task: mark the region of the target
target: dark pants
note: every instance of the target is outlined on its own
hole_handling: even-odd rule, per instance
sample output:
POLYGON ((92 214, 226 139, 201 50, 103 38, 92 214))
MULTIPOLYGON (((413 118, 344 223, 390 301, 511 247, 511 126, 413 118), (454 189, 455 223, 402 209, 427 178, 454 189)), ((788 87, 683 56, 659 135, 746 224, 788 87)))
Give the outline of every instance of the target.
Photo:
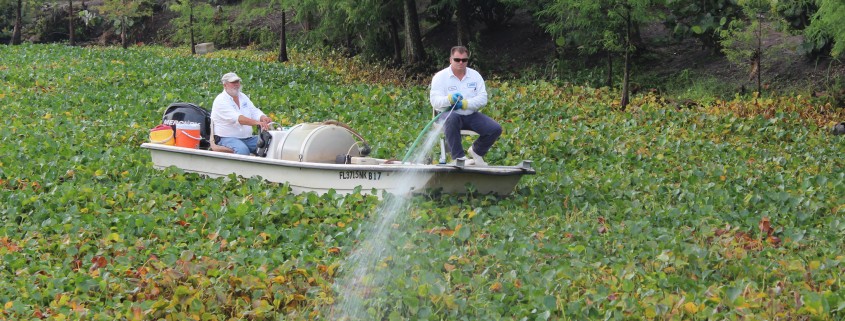
POLYGON ((448 112, 444 112, 439 115, 440 120, 446 119, 446 123, 443 126, 446 141, 453 159, 465 157, 465 152, 461 143, 461 130, 472 130, 479 134, 479 136, 472 145, 473 151, 478 155, 483 157, 502 133, 502 128, 500 124, 491 118, 479 112, 468 115, 460 115, 456 113, 448 112))

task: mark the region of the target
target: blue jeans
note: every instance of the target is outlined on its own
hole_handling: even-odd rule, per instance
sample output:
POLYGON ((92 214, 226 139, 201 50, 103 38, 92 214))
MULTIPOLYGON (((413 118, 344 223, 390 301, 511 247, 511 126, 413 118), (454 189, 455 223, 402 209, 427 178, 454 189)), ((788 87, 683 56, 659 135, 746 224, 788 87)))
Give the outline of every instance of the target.
POLYGON ((502 132, 502 128, 500 124, 491 118, 479 112, 476 112, 469 115, 461 115, 448 111, 440 114, 439 119, 446 119, 444 126, 444 132, 449 151, 453 159, 466 156, 461 143, 461 139, 460 130, 468 129, 476 132, 480 135, 472 144, 473 151, 478 155, 483 157, 489 150, 493 144, 500 136, 502 132))
POLYGON ((221 137, 218 145, 224 146, 233 149, 236 154, 247 155, 251 153, 255 153, 257 149, 258 136, 252 136, 248 138, 221 137))

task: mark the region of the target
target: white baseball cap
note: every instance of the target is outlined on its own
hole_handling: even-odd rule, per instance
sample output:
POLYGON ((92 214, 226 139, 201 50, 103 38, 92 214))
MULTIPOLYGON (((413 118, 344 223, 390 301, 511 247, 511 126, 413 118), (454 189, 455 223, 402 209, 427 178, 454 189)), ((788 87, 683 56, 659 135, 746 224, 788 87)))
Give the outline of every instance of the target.
POLYGON ((225 84, 226 83, 230 83, 240 81, 241 79, 239 76, 232 72, 222 75, 221 82, 225 84))

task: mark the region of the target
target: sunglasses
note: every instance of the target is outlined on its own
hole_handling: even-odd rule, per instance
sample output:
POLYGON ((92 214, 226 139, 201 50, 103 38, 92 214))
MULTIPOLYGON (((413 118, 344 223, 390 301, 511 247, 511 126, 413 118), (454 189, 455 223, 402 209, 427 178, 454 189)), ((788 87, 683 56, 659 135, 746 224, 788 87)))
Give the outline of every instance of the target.
POLYGON ((469 61, 469 58, 453 58, 453 61, 456 62, 461 63, 465 63, 469 61))

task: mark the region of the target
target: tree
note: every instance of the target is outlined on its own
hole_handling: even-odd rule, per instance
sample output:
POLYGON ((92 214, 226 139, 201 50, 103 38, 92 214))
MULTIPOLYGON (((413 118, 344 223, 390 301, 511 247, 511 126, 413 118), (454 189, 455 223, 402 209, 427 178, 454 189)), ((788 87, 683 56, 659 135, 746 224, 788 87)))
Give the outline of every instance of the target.
POLYGON ((395 16, 388 18, 390 26, 390 33, 391 42, 393 49, 392 64, 396 66, 401 65, 402 55, 402 47, 399 35, 400 25, 398 20, 395 16))
POLYGON ((407 51, 407 63, 410 65, 415 65, 421 63, 426 59, 419 27, 419 20, 417 11, 416 0, 404 0, 405 31, 407 51))
POLYGON ((451 24, 454 16, 457 44, 462 45, 467 45, 472 41, 473 33, 472 28, 475 22, 482 22, 489 28, 496 28, 501 26, 508 20, 514 16, 516 8, 528 6, 534 0, 529 0, 526 3, 521 0, 434 0, 429 3, 426 10, 428 14, 429 20, 433 21, 438 24, 451 24))
POLYGON ((279 53, 277 58, 278 62, 285 62, 289 60, 287 49, 286 25, 287 24, 286 13, 283 8, 281 12, 282 18, 280 29, 280 46, 279 53))
POLYGON ((15 19, 12 36, 10 43, 12 45, 19 45, 21 42, 22 15, 22 0, 17 0, 16 2, 15 15, 15 19))
POLYGON ((195 23, 194 2, 193 0, 176 0, 175 3, 170 6, 170 9, 180 14, 180 17, 176 18, 173 22, 177 27, 186 28, 188 35, 188 39, 192 55, 196 55, 195 23))
POLYGON ((609 66, 612 66, 612 54, 623 54, 624 61, 621 106, 623 110, 627 107, 629 100, 629 88, 631 65, 631 54, 635 48, 632 41, 635 32, 640 24, 657 18, 659 10, 651 10, 659 5, 660 0, 550 0, 548 4, 537 14, 546 30, 556 39, 556 43, 560 46, 569 45, 575 46, 587 54, 592 54, 600 51, 608 53, 609 66))
POLYGON ((73 0, 69 0, 68 3, 69 3, 68 7, 69 35, 69 43, 70 47, 75 45, 74 29, 74 25, 73 20, 74 22, 73 0))
POLYGON ((194 23, 194 19, 193 8, 194 10, 193 1, 191 0, 187 0, 187 2, 189 13, 189 23, 190 45, 192 55, 196 55, 196 43, 193 25, 194 23))
POLYGON ((777 0, 738 0, 746 19, 738 19, 731 22, 728 28, 722 32, 722 51, 730 61, 740 64, 747 62, 750 67, 749 76, 749 81, 755 81, 758 95, 762 94, 762 80, 764 56, 780 47, 770 45, 764 48, 762 40, 775 31, 773 25, 781 21, 775 9, 777 0))
POLYGON ((742 10, 735 0, 700 0, 696 1, 682 0, 666 0, 666 6, 669 12, 665 22, 666 26, 671 29, 675 37, 680 39, 691 37, 698 39, 704 46, 718 52, 721 48, 720 33, 729 26, 730 22, 742 17, 742 10))
POLYGON ((359 39, 363 41, 362 46, 363 51, 380 57, 390 57, 394 65, 401 65, 402 44, 400 38, 400 22, 397 18, 403 14, 403 2, 396 0, 348 0, 337 2, 342 4, 342 9, 346 14, 346 23, 350 28, 355 29, 359 39))
POLYGON ((288 7, 295 1, 291 0, 273 0, 269 1, 263 0, 252 0, 243 2, 246 6, 253 7, 247 14, 246 20, 255 21, 268 17, 272 17, 269 23, 269 28, 277 33, 279 41, 279 51, 277 57, 277 62, 284 62, 289 60, 287 49, 287 13, 288 7), (273 19, 277 17, 280 18, 279 20, 273 19))
POLYGON ((514 0, 470 0, 475 9, 473 13, 473 20, 479 21, 485 24, 488 28, 493 29, 499 28, 512 18, 513 18, 517 9, 520 8, 531 10, 530 5, 514 0))
POLYGON ((845 2, 838 0, 815 0, 819 10, 813 15, 807 34, 811 39, 818 42, 827 39, 832 39, 834 43, 831 52, 831 56, 835 57, 839 57, 845 54, 845 22, 845 2))
POLYGON ((316 12, 319 12, 318 5, 320 0, 293 0, 289 5, 290 8, 294 13, 292 20, 301 24, 303 29, 306 33, 313 31, 316 12))
POLYGON ((121 44, 124 49, 128 48, 128 30, 135 24, 135 19, 145 17, 151 15, 152 11, 142 0, 105 0, 103 4, 100 8, 101 13, 109 19, 120 34, 121 44))
POLYGON ((301 23, 306 30, 304 37, 306 41, 311 41, 330 46, 339 47, 345 50, 347 54, 354 53, 358 49, 355 45, 354 35, 358 28, 354 25, 348 23, 354 19, 348 15, 349 10, 345 8, 353 3, 349 0, 340 0, 336 1, 328 0, 296 0, 289 3, 290 9, 295 12, 294 21, 301 23))
POLYGON ((466 46, 470 43, 472 33, 471 28, 472 18, 470 5, 467 0, 457 0, 455 14, 457 30, 457 44, 466 46))
POLYGON ((440 25, 451 24, 454 19, 455 26, 455 37, 457 40, 457 44, 466 46, 472 41, 473 33, 472 29, 476 22, 483 22, 488 28, 493 29, 500 27, 511 18, 513 17, 517 8, 528 4, 531 0, 527 2, 522 2, 525 0, 432 0, 426 8, 428 19, 440 25))

